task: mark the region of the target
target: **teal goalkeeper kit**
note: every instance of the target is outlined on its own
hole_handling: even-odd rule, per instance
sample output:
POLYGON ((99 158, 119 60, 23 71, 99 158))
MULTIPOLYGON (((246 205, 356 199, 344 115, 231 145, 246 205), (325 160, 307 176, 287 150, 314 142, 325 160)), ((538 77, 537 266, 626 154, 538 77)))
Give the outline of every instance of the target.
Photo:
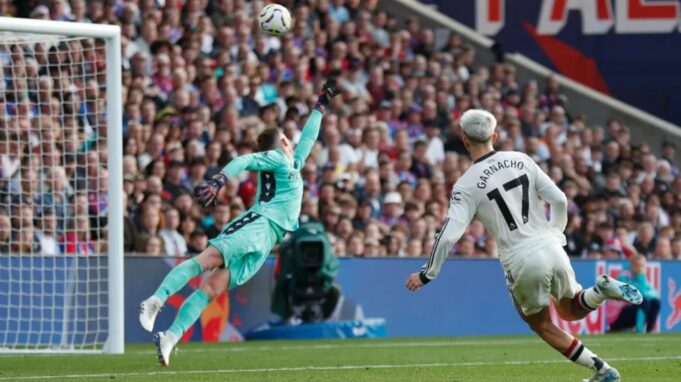
POLYGON ((225 267, 229 269, 231 274, 230 289, 243 284, 258 271, 274 246, 282 240, 285 233, 295 231, 298 227, 298 218, 301 208, 303 192, 303 183, 300 173, 319 133, 323 114, 315 108, 311 113, 304 127, 292 161, 279 149, 245 155, 233 159, 222 171, 230 178, 234 178, 244 170, 259 171, 259 187, 253 207, 227 225, 219 235, 208 242, 218 249, 224 258, 225 267))

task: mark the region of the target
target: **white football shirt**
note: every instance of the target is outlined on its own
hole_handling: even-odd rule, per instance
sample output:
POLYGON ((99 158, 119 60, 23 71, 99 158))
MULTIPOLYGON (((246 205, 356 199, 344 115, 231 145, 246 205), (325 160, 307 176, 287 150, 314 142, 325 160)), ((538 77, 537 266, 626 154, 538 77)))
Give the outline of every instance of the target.
POLYGON ((530 157, 523 153, 511 151, 505 152, 491 151, 476 160, 457 182, 453 188, 447 218, 436 238, 430 258, 425 270, 425 276, 429 279, 435 278, 452 246, 460 239, 472 219, 477 218, 492 233, 498 246, 500 259, 505 269, 512 262, 525 256, 533 250, 550 243, 565 245, 565 237, 563 231, 567 222, 567 200, 564 194, 530 157), (551 205, 551 222, 547 217, 546 201, 551 205))

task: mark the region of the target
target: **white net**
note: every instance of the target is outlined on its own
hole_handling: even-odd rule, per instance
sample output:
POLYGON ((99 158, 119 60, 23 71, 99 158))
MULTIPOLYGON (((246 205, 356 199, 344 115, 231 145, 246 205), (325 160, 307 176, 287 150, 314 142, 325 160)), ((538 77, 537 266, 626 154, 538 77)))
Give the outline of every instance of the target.
POLYGON ((43 350, 100 350, 107 337, 108 294, 107 277, 107 209, 106 93, 105 42, 101 40, 33 34, 0 33, 0 351, 43 350))

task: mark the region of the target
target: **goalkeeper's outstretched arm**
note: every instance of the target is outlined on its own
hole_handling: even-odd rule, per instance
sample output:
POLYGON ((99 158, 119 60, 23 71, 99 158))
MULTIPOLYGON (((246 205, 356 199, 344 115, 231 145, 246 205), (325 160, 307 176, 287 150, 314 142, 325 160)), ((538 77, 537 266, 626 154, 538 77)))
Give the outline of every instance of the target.
POLYGON ((304 126, 299 142, 294 153, 294 163, 298 164, 301 169, 310 153, 314 144, 318 137, 321 125, 323 114, 333 98, 339 94, 335 79, 329 79, 323 84, 321 93, 315 106, 304 126))
POLYGON ((303 128, 300 139, 295 149, 294 156, 294 163, 298 163, 301 168, 304 164, 312 149, 312 148, 318 137, 323 116, 322 111, 316 108, 315 108, 308 118, 303 128))

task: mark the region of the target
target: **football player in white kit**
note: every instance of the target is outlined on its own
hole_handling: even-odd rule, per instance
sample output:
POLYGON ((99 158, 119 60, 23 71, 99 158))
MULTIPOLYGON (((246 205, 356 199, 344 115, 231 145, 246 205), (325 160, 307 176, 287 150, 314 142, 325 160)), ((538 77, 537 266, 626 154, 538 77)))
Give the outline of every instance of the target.
POLYGON ((595 355, 576 338, 552 324, 549 312, 550 297, 554 299, 556 310, 564 320, 580 320, 597 308, 607 299, 623 300, 635 304, 641 304, 642 296, 635 287, 603 275, 598 277, 593 287, 584 290, 577 282, 568 257, 562 248, 565 244, 564 228, 567 222, 567 200, 565 195, 528 155, 520 152, 494 152, 493 145, 497 138, 496 121, 493 115, 483 110, 469 110, 462 115, 460 123, 464 132, 463 141, 474 162, 456 183, 452 192, 448 214, 436 239, 429 261, 421 272, 410 274, 405 286, 414 292, 436 277, 451 248, 460 238, 473 218, 480 220, 496 239, 501 263, 506 275, 506 282, 514 303, 523 320, 547 343, 575 363, 592 369, 596 372, 587 382, 608 382, 621 381, 617 370, 595 355), (546 203, 550 204, 550 220, 546 218, 546 203))

